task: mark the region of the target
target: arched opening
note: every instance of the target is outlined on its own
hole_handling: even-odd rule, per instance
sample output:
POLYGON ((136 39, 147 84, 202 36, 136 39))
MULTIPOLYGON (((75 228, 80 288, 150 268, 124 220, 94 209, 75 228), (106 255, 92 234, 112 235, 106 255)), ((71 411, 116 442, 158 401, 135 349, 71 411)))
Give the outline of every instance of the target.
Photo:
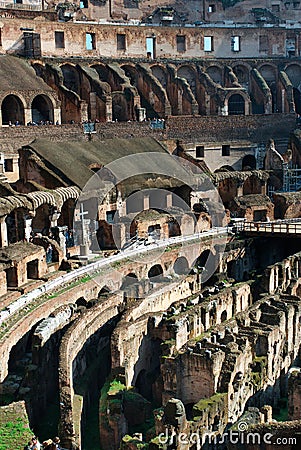
POLYGON ((179 224, 176 220, 172 220, 168 222, 168 229, 169 237, 181 236, 181 229, 179 224))
POLYGON ((254 194, 261 194, 262 188, 261 184, 261 180, 257 177, 253 175, 252 175, 244 182, 243 189, 243 195, 254 194))
POLYGON ((245 113, 245 102, 243 97, 239 94, 234 94, 230 96, 228 102, 228 114, 231 115, 244 115, 245 113))
POLYGON ((48 204, 44 204, 37 208, 36 211, 35 215, 32 220, 32 229, 33 233, 40 233, 45 236, 49 235, 50 222, 49 218, 50 212, 50 205, 48 204))
POLYGON ((123 279, 123 280, 120 290, 124 289, 138 282, 138 277, 133 273, 128 273, 123 279))
POLYGON ((161 278, 163 274, 163 269, 161 265, 159 264, 152 266, 150 270, 148 272, 148 278, 152 280, 150 281, 159 281, 161 278))
POLYGON ((185 257, 181 256, 175 262, 173 267, 174 269, 175 274, 180 275, 188 274, 189 270, 189 265, 187 260, 185 257))
POLYGON ((85 307, 87 307, 87 303, 88 303, 85 299, 84 297, 79 297, 81 298, 78 298, 76 302, 75 302, 78 307, 80 306, 85 307))
POLYGON ((261 66, 259 70, 262 76, 265 80, 269 87, 272 95, 272 110, 273 112, 277 112, 277 86, 276 71, 274 67, 267 64, 266 64, 262 66, 261 66))
POLYGON ((112 115, 113 121, 121 122, 130 120, 128 109, 127 98, 126 100, 125 94, 121 93, 112 93, 112 115))
POLYGON ((223 73, 221 68, 217 66, 212 66, 207 68, 206 72, 214 82, 218 84, 223 85, 223 73))
POLYGON ((158 80, 165 89, 166 89, 167 83, 167 78, 166 73, 162 67, 158 66, 153 66, 152 65, 151 70, 153 74, 158 80))
POLYGON ((1 106, 2 118, 2 125, 16 124, 14 123, 24 124, 24 108, 22 102, 19 97, 13 95, 9 95, 4 98, 1 106))
POLYGON ((248 91, 249 91, 249 71, 245 66, 241 65, 236 65, 238 66, 233 67, 233 71, 235 74, 237 78, 240 85, 248 91))
POLYGON ((110 288, 106 285, 102 287, 98 294, 98 298, 106 298, 111 292, 110 288))
POLYGON ((47 96, 43 95, 37 95, 32 102, 32 122, 38 123, 41 122, 51 122, 53 123, 54 116, 53 115, 53 106, 51 101, 47 96))
POLYGON ((227 312, 225 309, 221 314, 221 322, 223 322, 227 320, 227 312))
POLYGON ((6 221, 7 229, 8 243, 10 244, 25 240, 25 223, 24 221, 27 213, 25 209, 21 208, 17 208, 17 209, 8 214, 5 220, 6 221))
POLYGON ((74 67, 70 65, 66 64, 62 66, 61 65, 62 74, 63 72, 64 82, 64 86, 68 89, 80 95, 81 88, 80 85, 80 77, 78 72, 75 67, 74 67))
POLYGON ((256 168, 256 159, 254 155, 245 155, 242 161, 242 170, 255 170, 256 168))
POLYGON ((177 75, 179 78, 183 78, 186 79, 186 80, 190 86, 192 92, 196 95, 196 78, 194 70, 191 67, 187 66, 183 66, 178 69, 177 75))

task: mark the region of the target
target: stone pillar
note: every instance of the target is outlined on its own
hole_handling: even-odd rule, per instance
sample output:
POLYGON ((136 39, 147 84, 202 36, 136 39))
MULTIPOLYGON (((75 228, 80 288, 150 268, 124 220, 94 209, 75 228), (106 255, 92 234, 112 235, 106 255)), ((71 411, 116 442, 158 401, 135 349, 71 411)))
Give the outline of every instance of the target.
POLYGON ((137 108, 137 118, 139 122, 144 122, 142 121, 146 120, 146 108, 137 108))
POLYGON ((143 210, 148 210, 150 206, 150 196, 148 194, 144 194, 143 201, 143 210))
POLYGON ((7 216, 4 216, 0 218, 0 245, 1 247, 5 247, 8 246, 8 240, 7 229, 7 225, 5 220, 7 216))
POLYGON ((32 217, 25 215, 24 218, 24 233, 25 239, 28 243, 30 240, 32 229, 32 217))
POLYGON ((69 229, 65 226, 62 227, 57 227, 58 229, 59 234, 58 235, 58 241, 59 245, 63 252, 64 257, 66 257, 66 238, 64 233, 69 229))
POLYGON ((112 97, 108 95, 108 96, 105 97, 105 120, 108 122, 112 122, 112 97))
POLYGON ((61 109, 59 108, 54 108, 53 113, 53 122, 55 125, 57 121, 60 125, 61 123, 61 109))
POLYGON ((167 193, 166 198, 166 207, 167 209, 172 207, 173 204, 172 193, 167 193))
POLYGON ((61 213, 57 211, 55 211, 49 216, 50 224, 50 228, 55 227, 57 226, 57 222, 59 218, 61 213))
POLYGON ((27 125, 28 122, 32 122, 32 112, 30 108, 26 108, 25 110, 24 108, 24 121, 25 121, 24 125, 27 125))

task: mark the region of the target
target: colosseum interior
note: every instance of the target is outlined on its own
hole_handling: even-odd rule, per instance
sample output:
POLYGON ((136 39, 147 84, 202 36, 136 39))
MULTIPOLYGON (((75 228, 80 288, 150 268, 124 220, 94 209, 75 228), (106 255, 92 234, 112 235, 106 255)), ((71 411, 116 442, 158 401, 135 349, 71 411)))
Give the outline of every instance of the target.
POLYGON ((0 437, 0 449, 123 450, 288 450, 301 448, 301 5, 299 0, 73 0, 16 0, 0 3, 0 437))

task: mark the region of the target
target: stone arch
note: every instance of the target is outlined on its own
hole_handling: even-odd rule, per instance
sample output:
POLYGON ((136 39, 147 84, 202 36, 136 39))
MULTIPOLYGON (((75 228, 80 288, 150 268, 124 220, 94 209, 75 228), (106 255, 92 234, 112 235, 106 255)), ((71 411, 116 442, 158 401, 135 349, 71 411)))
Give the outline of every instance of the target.
POLYGON ((125 94, 122 92, 113 92, 112 95, 112 117, 113 121, 124 122, 124 121, 128 121, 130 119, 127 100, 125 94))
POLYGON ((268 64, 262 64, 264 65, 260 66, 259 71, 262 76, 265 80, 270 89, 272 97, 272 111, 275 112, 277 111, 277 69, 274 65, 268 64))
POLYGON ((52 206, 47 203, 45 203, 41 205, 35 210, 35 215, 32 220, 32 231, 35 233, 42 233, 43 235, 47 235, 49 234, 50 224, 49 216, 50 212, 50 206, 52 206))
POLYGON ((32 121, 36 123, 40 122, 41 121, 51 121, 53 124, 54 118, 53 103, 51 99, 47 96, 43 94, 40 94, 33 98, 31 105, 32 115, 32 121))
POLYGON ((206 70, 206 72, 215 83, 222 85, 224 84, 223 69, 220 67, 216 65, 211 65, 213 66, 209 66, 206 70))
POLYGON ((158 80, 165 89, 166 89, 167 85, 167 75, 166 70, 162 67, 158 65, 153 65, 151 68, 151 70, 153 74, 158 80))
POLYGON ((233 67, 233 71, 235 74, 241 86, 247 90, 249 93, 250 77, 250 70, 245 65, 241 64, 238 64, 233 67))
POLYGON ((242 170, 255 170, 256 168, 256 159, 254 155, 248 154, 249 155, 245 155, 242 160, 242 170))
POLYGON ((214 171, 214 173, 224 172, 235 171, 235 170, 232 166, 228 165, 224 165, 214 171))
POLYGON ((293 86, 294 87, 300 90, 301 90, 301 66, 298 64, 294 63, 289 65, 285 68, 285 71, 289 78, 293 86))
POLYGON ((74 92, 80 95, 81 89, 80 76, 78 70, 73 65, 69 64, 65 64, 61 66, 61 70, 63 74, 64 79, 63 83, 65 87, 74 92))
POLYGON ((245 105, 245 100, 243 96, 243 95, 236 93, 237 94, 233 94, 228 97, 228 114, 231 115, 245 115, 246 108, 245 105))
POLYGON ((87 307, 88 301, 83 297, 81 297, 77 299, 75 303, 77 306, 77 307, 81 306, 83 307, 87 307))
POLYGON ((254 194, 261 194, 261 182, 259 178, 254 175, 249 176, 247 179, 244 183, 243 188, 243 195, 254 194))
POLYGON ((188 274, 190 267, 189 269, 189 264, 187 260, 184 256, 178 257, 174 264, 173 267, 175 274, 180 275, 188 274))
POLYGON ((277 69, 274 65, 268 64, 264 64, 260 66, 258 70, 268 84, 273 81, 276 81, 277 77, 277 69))
POLYGON ((156 281, 156 280, 161 278, 163 274, 163 269, 161 265, 160 264, 156 264, 149 269, 148 274, 148 278, 152 279, 150 280, 152 281, 156 281))
POLYGON ((25 103, 19 96, 12 94, 8 94, 2 101, 1 107, 2 119, 2 125, 7 125, 11 122, 13 125, 17 120, 20 124, 24 124, 25 121, 24 116, 25 103))
POLYGON ((120 288, 121 290, 126 288, 138 282, 139 281, 137 276, 135 273, 131 272, 132 273, 129 273, 123 277, 122 284, 120 288))
POLYGON ((177 71, 177 77, 186 79, 190 86, 191 90, 196 97, 196 72, 191 66, 187 65, 183 65, 179 67, 177 71))
POLYGON ((66 200, 62 206, 60 216, 58 220, 58 226, 68 226, 69 230, 73 228, 73 222, 75 206, 77 201, 78 200, 74 198, 70 198, 66 200))

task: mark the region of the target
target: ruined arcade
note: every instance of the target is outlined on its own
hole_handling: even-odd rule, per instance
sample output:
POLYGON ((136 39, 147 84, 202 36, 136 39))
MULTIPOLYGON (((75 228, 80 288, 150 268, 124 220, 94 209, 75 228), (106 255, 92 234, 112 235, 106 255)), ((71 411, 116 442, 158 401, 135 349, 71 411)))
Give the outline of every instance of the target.
POLYGON ((35 434, 45 449, 88 450, 297 449, 301 440, 301 208, 301 5, 295 0, 217 0, 159 1, 114 0, 64 2, 32 0, 0 5, 0 447, 22 449, 35 434))

